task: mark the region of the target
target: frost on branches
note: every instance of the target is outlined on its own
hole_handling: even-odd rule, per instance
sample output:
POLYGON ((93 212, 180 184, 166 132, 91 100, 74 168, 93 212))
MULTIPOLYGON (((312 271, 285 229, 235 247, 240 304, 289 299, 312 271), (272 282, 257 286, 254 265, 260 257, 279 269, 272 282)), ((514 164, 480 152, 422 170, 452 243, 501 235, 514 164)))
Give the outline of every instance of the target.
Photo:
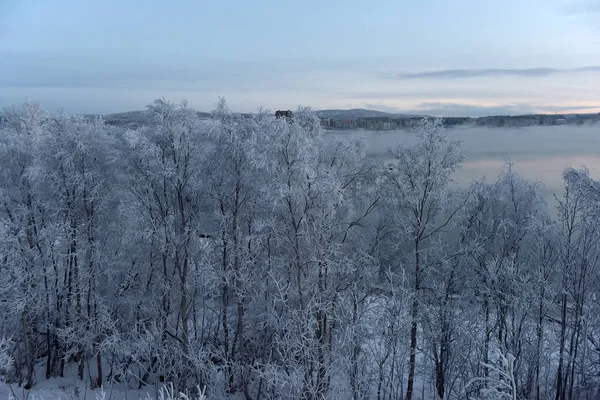
POLYGON ((441 120, 425 119, 415 128, 413 144, 400 143, 389 151, 384 162, 368 157, 366 139, 351 135, 336 139, 322 129, 312 109, 300 106, 290 118, 278 119, 265 109, 248 116, 233 113, 221 98, 209 118, 203 119, 187 104, 158 99, 146 108, 146 125, 134 130, 107 125, 100 119, 46 113, 35 102, 6 108, 0 127, 0 332, 0 370, 4 383, 21 393, 61 379, 104 396, 114 388, 151 391, 156 398, 339 399, 592 398, 600 387, 600 322, 597 298, 600 251, 600 185, 586 169, 564 171, 565 193, 558 197, 558 217, 551 218, 539 184, 520 178, 517 165, 507 164, 494 181, 479 180, 461 189, 451 179, 464 160, 458 143, 450 140, 441 120))

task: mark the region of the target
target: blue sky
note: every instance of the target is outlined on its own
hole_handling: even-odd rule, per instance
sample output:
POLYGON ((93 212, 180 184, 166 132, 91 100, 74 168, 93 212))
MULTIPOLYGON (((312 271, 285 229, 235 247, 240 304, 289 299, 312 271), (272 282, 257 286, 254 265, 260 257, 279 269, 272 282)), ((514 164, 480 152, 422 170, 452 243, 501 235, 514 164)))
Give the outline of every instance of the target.
POLYGON ((0 106, 34 99, 51 111, 63 106, 67 112, 91 112, 106 113, 141 109, 158 96, 177 101, 187 99, 197 110, 210 110, 220 95, 237 111, 254 111, 260 106, 276 109, 308 105, 316 109, 337 108, 366 108, 403 112, 424 112, 445 116, 507 113, 600 111, 600 0, 425 0, 317 1, 145 0, 0 0, 0 106))

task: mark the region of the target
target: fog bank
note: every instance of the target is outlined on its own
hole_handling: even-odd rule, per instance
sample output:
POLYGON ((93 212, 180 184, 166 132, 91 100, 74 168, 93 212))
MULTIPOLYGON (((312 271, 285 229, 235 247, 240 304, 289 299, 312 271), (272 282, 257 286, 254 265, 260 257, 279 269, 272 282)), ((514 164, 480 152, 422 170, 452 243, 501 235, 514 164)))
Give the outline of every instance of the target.
MULTIPOLYGON (((553 204, 553 193, 561 194, 563 186, 561 176, 562 171, 567 167, 579 168, 586 165, 593 178, 600 179, 600 126, 596 124, 591 126, 555 126, 495 128, 475 127, 457 127, 446 130, 448 137, 462 142, 461 148, 466 159, 462 169, 454 176, 458 184, 466 186, 473 180, 483 178, 492 183, 497 177, 505 163, 511 160, 514 165, 513 169, 523 177, 529 180, 541 182, 544 186, 544 193, 548 201, 553 204)), ((342 137, 354 134, 363 135, 367 140, 369 153, 376 158, 385 158, 387 149, 394 146, 399 142, 414 143, 416 139, 414 132, 403 130, 395 131, 330 131, 326 134, 335 137, 342 137)))

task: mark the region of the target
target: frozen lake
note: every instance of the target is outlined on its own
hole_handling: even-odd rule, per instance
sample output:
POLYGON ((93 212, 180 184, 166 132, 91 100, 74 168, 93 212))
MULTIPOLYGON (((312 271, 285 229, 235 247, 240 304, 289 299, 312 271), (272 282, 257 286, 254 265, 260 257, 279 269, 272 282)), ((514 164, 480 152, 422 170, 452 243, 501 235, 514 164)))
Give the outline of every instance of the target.
MULTIPOLYGON (((600 124, 591 126, 567 126, 494 128, 476 127, 459 127, 446 130, 448 137, 462 142, 461 149, 466 158, 462 168, 455 176, 455 180, 461 185, 468 185, 470 181, 485 177, 486 181, 493 182, 497 177, 505 163, 510 159, 514 165, 514 170, 526 179, 543 183, 545 195, 550 204, 554 204, 553 193, 561 194, 563 186, 561 176, 562 171, 567 167, 578 168, 585 165, 595 179, 600 179, 600 124)), ((399 130, 397 131, 330 131, 326 134, 339 137, 355 134, 364 135, 367 139, 370 154, 375 157, 385 157, 386 151, 390 146, 395 146, 398 142, 415 143, 415 136, 411 131, 399 130)))

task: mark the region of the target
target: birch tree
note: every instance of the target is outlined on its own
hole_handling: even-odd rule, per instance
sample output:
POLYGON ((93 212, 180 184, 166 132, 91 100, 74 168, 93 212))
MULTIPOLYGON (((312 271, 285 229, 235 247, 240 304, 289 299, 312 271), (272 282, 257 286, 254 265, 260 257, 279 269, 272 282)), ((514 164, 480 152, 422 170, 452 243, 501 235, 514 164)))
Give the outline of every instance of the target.
POLYGON ((126 155, 129 161, 130 187, 142 217, 150 252, 149 267, 153 272, 150 285, 156 289, 158 317, 152 319, 155 324, 152 329, 158 335, 163 351, 151 361, 149 370, 154 370, 158 364, 163 367, 163 378, 175 382, 177 387, 185 387, 191 374, 190 359, 190 322, 193 308, 191 278, 202 262, 203 254, 202 235, 206 234, 202 221, 204 192, 203 157, 207 153, 203 148, 204 132, 194 111, 187 107, 185 102, 178 106, 165 100, 157 100, 148 107, 147 114, 151 124, 147 127, 138 131, 131 131, 124 136, 126 155))
POLYGON ((37 330, 41 321, 45 322, 46 341, 50 341, 51 311, 51 300, 46 272, 49 267, 47 248, 47 238, 43 231, 47 210, 38 198, 31 172, 47 118, 47 115, 38 104, 28 102, 19 107, 13 106, 5 109, 6 122, 0 133, 0 200, 2 207, 0 214, 4 236, 0 246, 2 277, 2 312, 5 317, 2 334, 15 335, 14 352, 15 370, 20 384, 30 388, 33 384, 35 362, 42 350, 38 338, 37 330))
POLYGON ((428 244, 449 222, 452 212, 445 221, 439 220, 445 210, 445 200, 452 174, 459 168, 464 158, 459 152, 459 143, 455 141, 448 141, 444 134, 441 119, 423 119, 416 129, 419 142, 413 146, 400 145, 390 152, 393 159, 385 176, 389 184, 389 194, 397 226, 398 240, 408 244, 412 255, 413 276, 412 283, 413 302, 411 311, 410 350, 409 368, 406 395, 406 400, 412 400, 414 391, 418 330, 421 315, 420 308, 424 274, 430 266, 427 257, 428 244))

